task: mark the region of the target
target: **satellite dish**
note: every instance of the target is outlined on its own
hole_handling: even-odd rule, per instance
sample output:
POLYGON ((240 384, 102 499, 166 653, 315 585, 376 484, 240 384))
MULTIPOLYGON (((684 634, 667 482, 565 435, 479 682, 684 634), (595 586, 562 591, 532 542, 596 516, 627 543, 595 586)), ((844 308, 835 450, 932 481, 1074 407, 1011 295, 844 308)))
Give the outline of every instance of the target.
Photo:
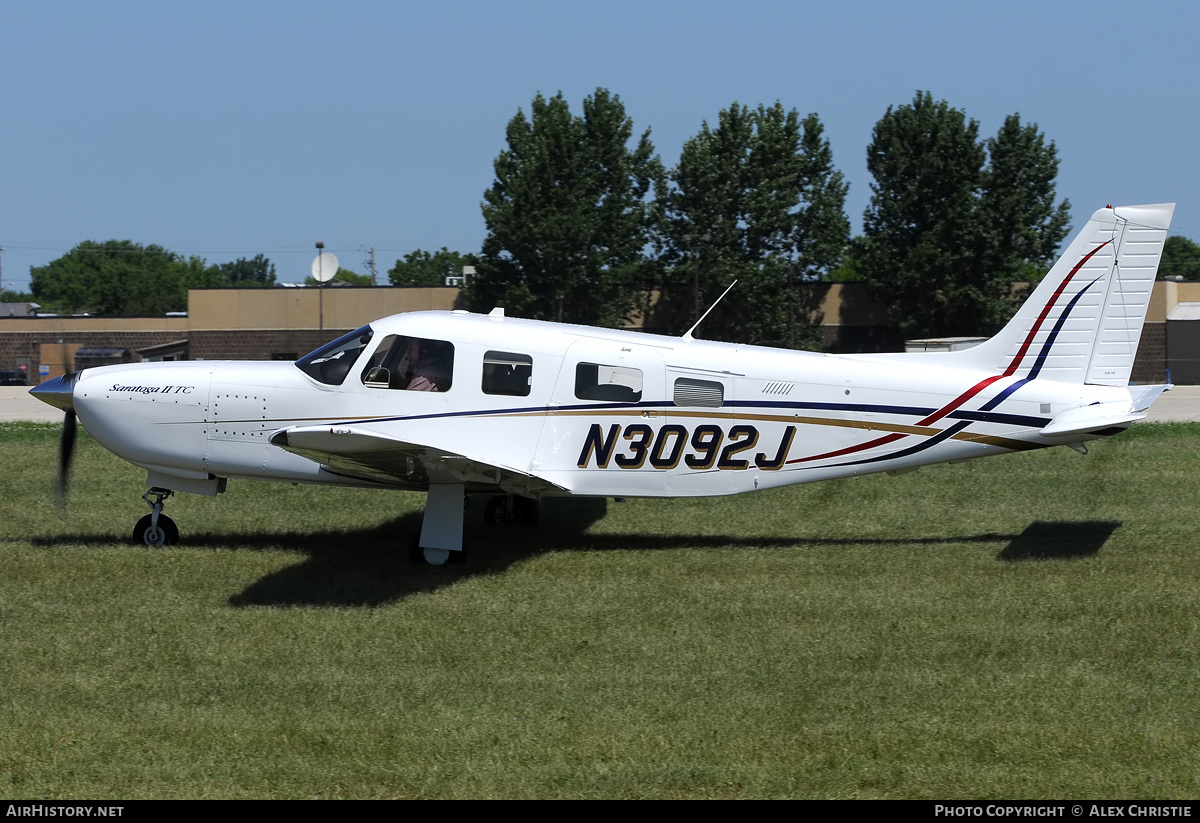
POLYGON ((313 278, 319 283, 325 283, 332 279, 336 274, 339 268, 339 262, 334 254, 326 252, 321 252, 314 260, 311 267, 311 273, 313 278))

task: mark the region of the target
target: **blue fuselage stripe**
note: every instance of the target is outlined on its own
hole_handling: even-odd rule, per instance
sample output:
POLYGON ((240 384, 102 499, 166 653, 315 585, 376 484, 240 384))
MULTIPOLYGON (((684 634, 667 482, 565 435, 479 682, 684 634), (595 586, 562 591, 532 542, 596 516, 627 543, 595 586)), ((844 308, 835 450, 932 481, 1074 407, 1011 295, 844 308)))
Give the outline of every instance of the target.
MULTIPOLYGON (((590 411, 632 411, 645 410, 703 412, 703 407, 685 407, 662 401, 645 401, 637 403, 582 404, 567 406, 539 406, 491 409, 382 417, 347 421, 348 424, 363 423, 399 422, 467 417, 488 417, 527 414, 576 413, 590 411)), ((802 402, 731 401, 721 407, 712 409, 715 414, 727 410, 776 409, 782 412, 805 410, 905 416, 922 418, 931 414, 935 409, 903 406, 802 402)), ((947 416, 963 420, 1042 428, 1049 421, 1045 418, 1001 413, 991 413, 989 409, 1028 380, 1023 380, 1012 386, 980 411, 957 410, 947 416)))

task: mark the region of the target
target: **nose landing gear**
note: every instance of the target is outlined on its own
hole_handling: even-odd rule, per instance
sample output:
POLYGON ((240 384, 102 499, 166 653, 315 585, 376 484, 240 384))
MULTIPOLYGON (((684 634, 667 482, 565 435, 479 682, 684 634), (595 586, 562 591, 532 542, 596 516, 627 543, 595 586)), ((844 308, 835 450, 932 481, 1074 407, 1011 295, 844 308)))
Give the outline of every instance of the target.
POLYGON ((133 541, 152 547, 177 544, 179 537, 178 528, 171 518, 162 513, 163 505, 166 498, 175 493, 171 490, 154 487, 149 490, 141 497, 151 509, 151 513, 142 517, 136 524, 133 534, 133 541))

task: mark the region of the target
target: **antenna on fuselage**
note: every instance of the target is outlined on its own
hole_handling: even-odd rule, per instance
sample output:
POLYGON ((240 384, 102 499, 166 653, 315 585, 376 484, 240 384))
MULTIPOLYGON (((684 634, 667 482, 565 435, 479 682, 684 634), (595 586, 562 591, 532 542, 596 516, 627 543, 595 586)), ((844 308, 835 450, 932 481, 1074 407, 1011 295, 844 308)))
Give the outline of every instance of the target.
POLYGON ((682 337, 685 341, 694 339, 692 334, 700 324, 728 293, 738 281, 735 279, 710 307, 682 337))

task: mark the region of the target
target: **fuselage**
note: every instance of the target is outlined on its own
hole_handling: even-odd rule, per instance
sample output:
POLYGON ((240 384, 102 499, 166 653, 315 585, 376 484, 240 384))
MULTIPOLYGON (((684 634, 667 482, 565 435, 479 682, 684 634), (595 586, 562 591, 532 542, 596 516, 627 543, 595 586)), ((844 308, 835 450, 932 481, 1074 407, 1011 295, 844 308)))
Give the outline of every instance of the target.
POLYGON ((121 365, 85 370, 74 386, 74 406, 84 427, 108 450, 159 475, 195 481, 226 477, 412 488, 412 483, 350 476, 270 443, 273 433, 296 426, 344 426, 458 455, 535 478, 534 493, 606 496, 697 496, 718 495, 1078 442, 1119 429, 1048 438, 1041 430, 1064 411, 1097 404, 1130 402, 1129 389, 1030 379, 964 367, 950 355, 843 356, 790 351, 454 312, 422 312, 384 318, 359 331, 336 352, 291 363, 222 361, 121 365), (415 340, 427 345, 423 367, 415 340))

